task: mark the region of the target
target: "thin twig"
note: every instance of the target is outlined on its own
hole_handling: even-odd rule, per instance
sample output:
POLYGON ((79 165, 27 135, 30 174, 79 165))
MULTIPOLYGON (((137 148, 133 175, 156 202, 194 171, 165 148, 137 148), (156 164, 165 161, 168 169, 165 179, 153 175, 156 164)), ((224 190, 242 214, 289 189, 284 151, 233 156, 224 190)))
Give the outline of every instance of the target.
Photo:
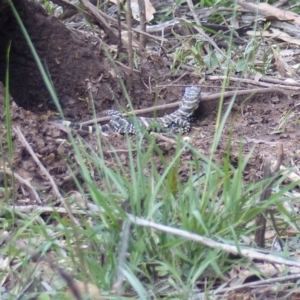
POLYGON ((277 84, 282 85, 292 86, 296 87, 296 86, 300 87, 300 82, 296 80, 289 78, 275 78, 263 76, 263 77, 260 78, 260 81, 263 81, 277 84))
MULTIPOLYGON (((39 214, 51 214, 55 212, 56 212, 60 214, 68 214, 68 211, 63 207, 40 206, 38 206, 40 205, 15 205, 11 206, 2 206, 1 208, 2 210, 9 209, 14 209, 14 210, 19 212, 28 214, 32 213, 39 214)), ((86 215, 89 213, 88 212, 83 210, 77 209, 72 209, 72 213, 75 214, 82 215, 86 215)))
MULTIPOLYGON (((114 61, 114 63, 122 67, 123 68, 127 69, 126 70, 130 71, 130 68, 122 63, 118 61, 114 61)), ((133 72, 135 72, 140 74, 142 72, 140 70, 134 69, 133 68, 133 72)))
MULTIPOLYGON (((213 46, 216 51, 217 52, 221 55, 227 60, 229 60, 234 66, 235 64, 232 59, 228 58, 218 46, 199 26, 195 26, 192 28, 195 28, 209 43, 213 46)), ((183 20, 184 22, 191 23, 191 22, 185 19, 181 18, 178 20, 183 20)))
POLYGON ((103 16, 99 13, 100 11, 100 10, 87 0, 80 0, 80 1, 92 14, 100 24, 102 26, 103 26, 105 31, 108 35, 109 36, 117 41, 118 36, 115 30, 108 24, 103 16))
POLYGON ((245 283, 240 285, 235 286, 221 289, 213 292, 215 294, 222 294, 237 290, 249 288, 253 287, 257 287, 261 286, 270 285, 270 284, 284 281, 292 281, 300 278, 300 273, 298 274, 296 274, 279 277, 265 279, 261 279, 254 282, 245 283))
MULTIPOLYGON (((150 228, 173 235, 182 237, 189 240, 193 241, 215 249, 218 248, 226 252, 231 253, 237 255, 242 255, 251 259, 256 259, 264 261, 298 267, 300 268, 300 261, 296 260, 292 260, 286 259, 282 257, 274 255, 267 251, 264 251, 264 253, 252 249, 248 247, 246 248, 242 247, 218 242, 204 236, 189 232, 188 231, 171 227, 157 223, 140 218, 130 214, 126 214, 132 223, 145 227, 150 228)), ((92 212, 97 214, 104 213, 103 208, 91 203, 86 203, 87 208, 92 212)), ((43 208, 40 208, 36 206, 33 206, 32 209, 37 207, 37 212, 42 212, 43 208)))
POLYGON ((179 17, 180 19, 181 15, 180 10, 176 7, 174 12, 176 17, 169 21, 164 22, 156 25, 147 25, 146 28, 147 32, 154 32, 163 31, 161 30, 167 31, 168 27, 172 27, 181 22, 176 18, 179 17), (178 11, 178 15, 177 13, 178 11))
MULTIPOLYGON (((160 41, 162 40, 161 38, 154 35, 152 35, 146 32, 143 32, 143 31, 136 28, 132 28, 132 31, 136 32, 140 34, 142 34, 152 39, 160 41)), ((110 21, 117 25, 118 21, 106 14, 94 6, 94 8, 98 10, 98 14, 99 14, 104 18, 105 18, 110 21)), ((122 23, 121 24, 122 28, 129 30, 128 26, 126 24, 122 23)), ((169 40, 165 39, 163 40, 166 42, 169 40)), ((87 1, 85 0, 79 0, 82 1, 87 1)))
POLYGON ((130 153, 128 152, 132 153, 137 151, 141 149, 135 149, 131 148, 130 150, 128 149, 122 149, 112 150, 108 150, 105 152, 110 154, 113 153, 130 153))
POLYGON ((20 127, 13 128, 14 130, 17 134, 20 140, 23 144, 33 159, 40 169, 48 179, 50 183, 57 198, 66 209, 68 211, 70 219, 72 220, 74 224, 79 225, 79 223, 74 217, 69 207, 64 200, 53 178, 49 173, 47 170, 40 161, 27 141, 19 128, 20 127))
MULTIPOLYGON (((298 267, 300 268, 300 261, 296 260, 292 260, 286 259, 282 257, 274 255, 267 251, 261 252, 252 249, 248 247, 246 248, 239 246, 232 245, 219 242, 213 240, 204 236, 189 232, 188 231, 171 227, 157 223, 140 218, 130 214, 127 214, 127 216, 132 223, 145 227, 150 228, 187 239, 204 245, 215 249, 219 248, 225 252, 243 256, 252 259, 256 259, 264 261, 298 267)), ((90 203, 86 203, 87 208, 95 213, 103 213, 103 208, 99 207, 94 204, 90 203)))
POLYGON ((32 192, 36 200, 39 204, 42 204, 42 201, 39 196, 37 192, 34 187, 30 184, 30 182, 23 178, 15 172, 13 172, 10 170, 6 168, 5 171, 1 169, 0 168, 0 173, 5 173, 11 176, 13 176, 22 184, 26 185, 32 192))
POLYGON ((117 29, 118 27, 118 37, 117 52, 119 56, 122 51, 122 40, 121 23, 121 9, 120 0, 117 0, 117 13, 118 25, 117 29))
POLYGON ((166 142, 170 144, 176 145, 177 143, 174 139, 168 138, 162 135, 155 132, 151 132, 150 135, 155 137, 156 139, 166 142))
MULTIPOLYGON (((201 25, 201 24, 197 15, 194 8, 193 2, 191 0, 187 0, 188 5, 190 10, 197 25, 201 25)), ((204 32, 202 28, 200 28, 201 34, 205 33, 204 32)))
POLYGON ((273 255, 269 252, 262 253, 256 250, 252 250, 251 248, 238 247, 234 245, 227 244, 215 241, 209 238, 183 230, 167 226, 150 221, 145 220, 128 214, 128 218, 134 223, 141 226, 150 228, 173 235, 182 237, 187 239, 207 246, 215 249, 218 248, 228 253, 239 255, 252 259, 256 259, 266 261, 273 263, 277 263, 291 266, 300 267, 300 261, 296 260, 290 260, 279 256, 273 255))
POLYGON ((40 169, 48 179, 50 183, 57 198, 62 198, 62 197, 54 180, 47 170, 40 161, 27 141, 18 126, 17 128, 13 128, 14 130, 17 134, 20 140, 27 150, 33 159, 40 169))
MULTIPOLYGON (((266 222, 266 218, 264 214, 265 213, 261 213, 259 214, 258 214, 255 220, 256 225, 257 229, 255 231, 255 241, 257 246, 261 248, 265 248, 265 240, 266 222)), ((271 176, 271 159, 269 158, 264 161, 263 172, 263 180, 268 180, 271 176)), ((272 186, 269 182, 265 188, 264 186, 264 190, 261 194, 260 199, 260 203, 270 198, 272 190, 272 186)))
MULTIPOLYGON (((238 91, 231 91, 209 95, 202 94, 201 98, 201 102, 218 100, 222 97, 226 98, 229 97, 245 95, 253 95, 257 93, 269 93, 276 92, 281 93, 290 97, 290 93, 286 90, 289 88, 284 89, 276 88, 270 87, 272 88, 258 89, 250 89, 238 91)), ((182 101, 178 101, 173 103, 156 106, 139 110, 134 110, 125 114, 121 115, 125 117, 127 116, 143 114, 152 112, 157 111, 165 110, 175 108, 177 108, 182 101)), ((109 121, 111 119, 110 115, 105 117, 98 118, 91 120, 80 123, 83 125, 87 125, 109 121)), ((164 86, 158 86, 161 87, 166 87, 164 86)), ((300 94, 300 89, 299 92, 300 94)))
MULTIPOLYGON (((146 32, 146 18, 145 5, 145 1, 143 0, 138 0, 139 8, 139 12, 140 26, 140 30, 144 32, 146 32)), ((140 52, 143 52, 146 46, 146 40, 145 35, 140 34, 140 52)))
POLYGON ((128 28, 128 33, 127 31, 128 37, 128 45, 126 42, 125 44, 127 48, 128 58, 129 76, 128 81, 128 85, 130 93, 131 94, 132 93, 133 85, 133 58, 132 39, 132 25, 131 18, 132 14, 131 5, 131 0, 127 0, 126 20, 128 28))
POLYGON ((225 80, 234 81, 242 83, 252 84, 253 85, 265 87, 270 88, 276 88, 287 89, 296 91, 300 91, 300 87, 297 87, 288 85, 288 86, 281 84, 271 84, 263 82, 255 81, 256 80, 238 78, 234 77, 220 76, 207 76, 207 78, 205 79, 212 80, 225 80))

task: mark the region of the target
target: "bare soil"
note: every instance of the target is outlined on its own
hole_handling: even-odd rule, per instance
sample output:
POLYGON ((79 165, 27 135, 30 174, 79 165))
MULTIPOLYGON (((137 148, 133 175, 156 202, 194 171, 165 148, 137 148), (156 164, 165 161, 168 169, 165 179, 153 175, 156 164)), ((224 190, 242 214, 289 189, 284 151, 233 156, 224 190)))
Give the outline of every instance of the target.
MULTIPOLYGON (((260 177, 263 157, 275 155, 278 143, 283 143, 285 156, 284 164, 289 167, 292 161, 297 164, 299 157, 299 106, 296 106, 298 98, 288 99, 284 96, 275 93, 271 94, 256 95, 244 102, 245 96, 237 99, 224 128, 220 142, 214 155, 215 161, 221 163, 229 143, 231 148, 231 160, 233 164, 237 163, 241 145, 245 156, 252 150, 251 158, 244 173, 244 180, 257 181, 260 177), (282 127, 278 126, 283 122, 282 127)), ((76 188, 66 162, 66 158, 73 163, 72 167, 75 173, 79 170, 72 147, 67 141, 67 134, 54 125, 50 121, 57 118, 57 114, 53 111, 33 112, 23 109, 12 101, 11 108, 12 127, 19 127, 32 148, 64 194, 68 193, 76 188)), ((43 202, 49 204, 56 200, 51 187, 45 176, 17 137, 16 133, 12 131, 14 153, 11 168, 19 175, 30 182, 40 194, 43 202)), ((218 101, 212 102, 202 102, 196 114, 197 120, 193 125, 191 132, 186 135, 190 137, 190 143, 199 151, 205 155, 209 156, 215 131, 218 101)), ((172 87, 172 83, 161 89, 160 96, 149 105, 149 101, 141 100, 149 98, 149 92, 145 86, 138 85, 134 88, 140 92, 140 98, 132 98, 133 107, 143 108, 153 106, 154 103, 158 105, 180 100, 182 96, 183 85, 190 85, 197 82, 197 78, 187 77, 176 83, 176 87, 172 87)), ((107 165, 116 166, 115 157, 116 153, 125 167, 128 163, 129 152, 126 137, 114 134, 108 138, 102 137, 102 146, 107 165)), ((4 103, 4 89, 1 85, 0 96, 1 127, 3 148, 3 161, 9 162, 8 147, 7 149, 4 103)), ((185 182, 191 174, 188 163, 192 157, 190 151, 186 151, 181 155, 180 179, 185 182)), ((17 201, 34 204, 35 200, 30 191, 17 180, 17 201)), ((159 146, 167 158, 171 159, 176 147, 164 141, 157 141, 159 146)), ((95 149, 97 148, 97 136, 84 134, 83 138, 95 149)), ((221 88, 202 85, 202 91, 219 92, 221 88)), ((91 110, 87 108, 83 113, 85 121, 92 118, 91 110)), ((160 159, 156 158, 158 171, 163 171, 164 167, 160 159)), ((230 98, 224 102, 223 112, 225 111, 230 98)), ((118 108, 117 101, 112 103, 111 108, 118 108)), ((76 177, 81 181, 79 172, 76 177)), ((104 113, 100 110, 99 117, 104 113)), ((148 144, 145 140, 145 150, 148 144)), ((101 187, 101 179, 98 186, 101 187)))

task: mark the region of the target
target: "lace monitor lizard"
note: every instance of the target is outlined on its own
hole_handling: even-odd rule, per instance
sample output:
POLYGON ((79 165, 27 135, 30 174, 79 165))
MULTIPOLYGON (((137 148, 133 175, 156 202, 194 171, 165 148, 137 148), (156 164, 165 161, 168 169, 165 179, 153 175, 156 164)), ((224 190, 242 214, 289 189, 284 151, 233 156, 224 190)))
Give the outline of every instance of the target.
POLYGON ((112 118, 109 123, 104 125, 88 126, 66 121, 58 121, 66 127, 74 128, 73 129, 86 131, 92 133, 97 131, 97 128, 103 135, 108 135, 108 131, 113 131, 122 134, 130 133, 128 134, 137 134, 141 132, 141 128, 143 128, 150 132, 151 131, 160 132, 169 130, 176 133, 180 132, 185 133, 190 130, 190 122, 192 121, 194 112, 198 107, 201 99, 201 89, 198 87, 186 87, 184 95, 182 101, 181 101, 178 109, 172 113, 164 116, 155 118, 141 117, 136 117, 135 119, 127 117, 123 117, 121 111, 111 110, 106 111, 106 114, 112 118))

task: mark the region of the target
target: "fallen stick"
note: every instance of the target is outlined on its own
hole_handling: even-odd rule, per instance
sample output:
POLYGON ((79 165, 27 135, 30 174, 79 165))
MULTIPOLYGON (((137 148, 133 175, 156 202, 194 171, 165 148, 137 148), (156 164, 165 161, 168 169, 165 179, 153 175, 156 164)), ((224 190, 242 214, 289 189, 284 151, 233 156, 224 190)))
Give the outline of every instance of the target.
MULTIPOLYGON (((257 93, 269 93, 276 92, 281 93, 285 95, 290 96, 290 92, 287 91, 280 88, 270 87, 272 88, 258 89, 251 89, 236 91, 231 91, 209 95, 202 94, 201 98, 201 102, 211 101, 220 99, 222 97, 226 98, 229 97, 245 95, 253 95, 257 93)), ((137 115, 151 112, 158 111, 175 108, 179 108, 178 107, 181 101, 172 103, 156 106, 138 110, 134 110, 130 112, 122 114, 124 117, 133 115, 137 115)), ((104 117, 98 118, 80 123, 83 125, 88 125, 110 121, 111 117, 109 115, 104 117)), ((300 95, 300 88, 298 90, 300 95)), ((290 89, 287 86, 286 89, 290 89)))

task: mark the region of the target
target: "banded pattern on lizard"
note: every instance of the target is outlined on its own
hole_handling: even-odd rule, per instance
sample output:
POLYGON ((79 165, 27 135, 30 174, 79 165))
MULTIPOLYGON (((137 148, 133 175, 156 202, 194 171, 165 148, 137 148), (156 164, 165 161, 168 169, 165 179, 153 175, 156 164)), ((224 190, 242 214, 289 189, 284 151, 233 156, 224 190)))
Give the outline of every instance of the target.
POLYGON ((171 131, 176 133, 180 132, 185 133, 190 130, 190 123, 195 110, 198 108, 201 98, 201 91, 199 87, 187 87, 182 100, 180 103, 179 108, 173 113, 160 117, 155 118, 139 117, 134 118, 127 117, 123 117, 121 111, 111 110, 106 111, 106 114, 112 118, 109 123, 104 125, 88 126, 70 122, 68 121, 60 121, 64 126, 79 130, 86 131, 90 133, 96 132, 98 130, 106 136, 110 130, 122 134, 136 134, 140 133, 142 128, 148 131, 162 132, 163 131, 171 131))

